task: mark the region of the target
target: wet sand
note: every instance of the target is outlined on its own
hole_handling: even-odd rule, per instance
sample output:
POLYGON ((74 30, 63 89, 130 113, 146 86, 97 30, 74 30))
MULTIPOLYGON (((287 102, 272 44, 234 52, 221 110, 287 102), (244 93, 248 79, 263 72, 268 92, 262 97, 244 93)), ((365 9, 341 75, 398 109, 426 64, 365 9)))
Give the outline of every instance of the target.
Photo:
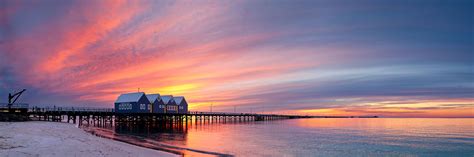
POLYGON ((173 156, 179 156, 174 154, 140 147, 121 142, 95 136, 84 131, 76 127, 72 124, 53 122, 0 122, 0 156, 22 157, 37 156, 59 157, 68 156, 88 157, 92 156, 115 157, 128 156, 132 157, 149 156, 158 156, 162 157, 173 156))

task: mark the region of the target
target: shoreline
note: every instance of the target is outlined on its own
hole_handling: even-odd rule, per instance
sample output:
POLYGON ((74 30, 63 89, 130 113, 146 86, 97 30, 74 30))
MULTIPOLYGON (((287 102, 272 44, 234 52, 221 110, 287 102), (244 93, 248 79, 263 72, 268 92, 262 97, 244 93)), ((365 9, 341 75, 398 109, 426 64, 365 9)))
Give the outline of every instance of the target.
POLYGON ((207 151, 194 149, 180 146, 171 145, 147 139, 130 135, 118 135, 107 129, 100 128, 94 127, 83 127, 82 129, 87 132, 98 137, 105 138, 122 142, 141 147, 146 148, 167 152, 183 156, 211 156, 228 157, 232 157, 233 155, 207 151))
POLYGON ((68 123, 49 122, 37 121, 31 121, 27 122, 0 122, 0 152, 1 156, 50 156, 54 157, 71 156, 112 156, 110 157, 123 156, 137 157, 142 156, 152 156, 175 157, 180 155, 173 154, 169 152, 146 148, 122 142, 93 135, 80 128, 68 123))

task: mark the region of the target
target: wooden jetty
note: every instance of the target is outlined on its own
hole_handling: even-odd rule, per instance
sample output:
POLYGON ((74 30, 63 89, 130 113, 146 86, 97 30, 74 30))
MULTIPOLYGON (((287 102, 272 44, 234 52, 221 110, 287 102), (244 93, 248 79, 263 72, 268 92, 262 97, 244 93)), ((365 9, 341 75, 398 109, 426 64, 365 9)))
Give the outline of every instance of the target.
POLYGON ((34 107, 28 109, 27 112, 18 112, 12 113, 4 112, 0 114, 13 114, 22 117, 23 120, 28 120, 51 121, 72 123, 102 125, 107 125, 115 123, 152 123, 175 124, 186 124, 189 122, 200 123, 207 124, 205 123, 228 122, 238 122, 261 121, 289 119, 306 118, 377 118, 377 116, 362 117, 346 116, 318 116, 296 115, 265 114, 249 113, 237 113, 215 112, 198 112, 176 113, 116 113, 113 108, 75 108, 71 107, 67 108, 60 107, 48 108, 38 108, 34 107))
POLYGON ((24 104, 20 103, 12 104, 10 105, 6 103, 0 103, 0 121, 24 121, 28 120, 28 104, 24 104))
MULTIPOLYGON (((13 93, 9 93, 7 105, 0 103, 0 121, 22 121, 31 120, 50 121, 79 123, 79 125, 84 123, 89 124, 94 124, 102 125, 118 123, 151 123, 155 124, 159 123, 170 124, 188 124, 188 122, 200 123, 223 122, 231 121, 234 122, 258 121, 304 118, 331 118, 326 116, 322 117, 314 116, 290 115, 267 114, 245 113, 206 112, 164 113, 129 113, 115 112, 115 110, 111 108, 77 108, 71 107, 67 108, 53 106, 55 107, 40 108, 36 107, 30 108, 28 104, 21 104, 15 103, 19 97, 27 89, 24 89, 19 92, 13 93)), ((358 117, 334 117, 333 118, 356 118, 358 117)), ((375 116, 373 117, 360 117, 363 118, 378 118, 375 116)))
POLYGON ((232 122, 264 121, 273 120, 304 118, 313 118, 313 116, 291 115, 266 114, 246 113, 236 113, 214 112, 199 112, 177 113, 118 113, 114 112, 114 109, 108 108, 31 108, 28 112, 28 116, 31 120, 64 122, 84 124, 105 125, 116 123, 156 123, 179 124, 185 124, 189 122, 199 123, 232 122))

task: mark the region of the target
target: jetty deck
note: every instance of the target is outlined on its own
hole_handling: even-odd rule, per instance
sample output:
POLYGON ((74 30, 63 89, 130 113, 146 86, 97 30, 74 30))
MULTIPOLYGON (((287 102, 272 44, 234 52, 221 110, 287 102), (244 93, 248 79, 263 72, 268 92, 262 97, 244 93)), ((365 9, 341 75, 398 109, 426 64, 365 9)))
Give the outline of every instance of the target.
POLYGON ((71 123, 104 125, 116 123, 186 123, 190 122, 199 123, 226 122, 238 122, 261 121, 289 119, 306 118, 374 118, 377 116, 371 117, 338 116, 319 116, 297 115, 269 114, 247 113, 210 112, 200 112, 192 111, 185 113, 116 113, 113 108, 77 108, 72 107, 66 108, 61 107, 47 108, 38 108, 34 107, 32 108, 28 108, 27 112, 20 113, 16 112, 11 113, 5 112, 0 114, 7 114, 19 116, 24 116, 22 119, 32 120, 66 122, 71 123))
POLYGON ((52 109, 39 108, 37 109, 33 109, 28 112, 28 116, 30 119, 44 121, 64 121, 74 123, 93 123, 106 124, 116 122, 120 123, 123 122, 139 122, 144 123, 161 122, 182 123, 186 123, 191 121, 204 123, 208 122, 244 121, 261 121, 285 119, 306 118, 312 118, 312 116, 286 115, 270 114, 242 113, 211 112, 199 112, 177 113, 117 113, 112 109, 105 108, 103 109, 83 109, 85 108, 67 109, 60 108, 52 109))

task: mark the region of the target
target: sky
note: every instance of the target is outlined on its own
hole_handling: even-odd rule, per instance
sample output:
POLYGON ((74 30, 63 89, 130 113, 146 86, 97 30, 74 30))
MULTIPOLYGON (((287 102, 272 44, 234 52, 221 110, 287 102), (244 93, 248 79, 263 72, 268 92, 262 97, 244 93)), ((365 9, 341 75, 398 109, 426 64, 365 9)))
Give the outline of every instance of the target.
POLYGON ((306 1, 294 0, 193 1, 141 0, 125 1, 1 0, 0 6, 0 102, 6 102, 8 93, 25 88, 26 92, 20 97, 19 102, 26 102, 32 106, 43 105, 90 107, 113 107, 113 102, 121 93, 136 92, 156 93, 185 96, 192 111, 212 111, 319 115, 375 115, 387 117, 474 117, 474 19, 473 14, 474 2, 469 0, 384 0, 310 0, 306 1))

